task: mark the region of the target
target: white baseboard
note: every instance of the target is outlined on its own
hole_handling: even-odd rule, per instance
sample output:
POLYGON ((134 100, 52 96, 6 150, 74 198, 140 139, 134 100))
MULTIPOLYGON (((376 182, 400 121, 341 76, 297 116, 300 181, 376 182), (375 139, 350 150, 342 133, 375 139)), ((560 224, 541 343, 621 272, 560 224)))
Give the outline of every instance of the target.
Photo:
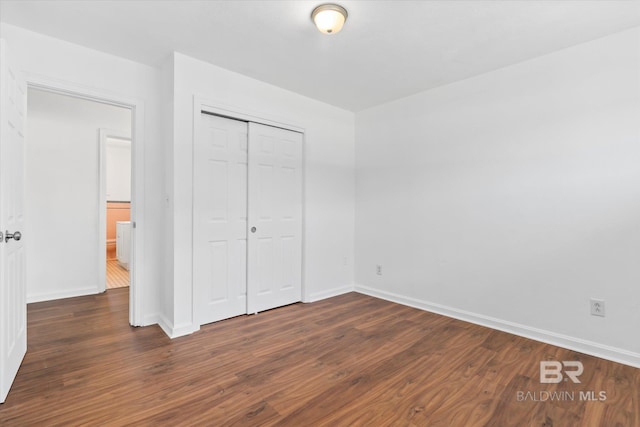
POLYGON ((26 298, 27 303, 32 303, 55 300, 59 299, 75 297, 82 296, 93 295, 101 293, 96 286, 93 287, 83 288, 63 290, 49 293, 44 293, 28 294, 26 298))
POLYGON ((167 336, 172 339, 191 334, 199 329, 199 327, 194 328, 194 324, 191 323, 175 326, 170 322, 162 315, 157 315, 157 323, 167 336))
POLYGON ((158 322, 157 322, 160 327, 165 333, 168 337, 171 337, 173 330, 173 328, 171 324, 164 316, 160 315, 158 315, 158 322))
POLYGON ((586 340, 507 321, 421 300, 371 288, 363 285, 356 285, 354 291, 378 298, 472 323, 557 346, 638 368, 640 368, 640 354, 626 350, 601 344, 586 340))
POLYGON ((339 287, 310 294, 308 300, 304 301, 309 303, 314 302, 333 297, 354 291, 354 285, 347 285, 345 286, 339 287))
POLYGON ((143 327, 161 323, 160 322, 160 315, 156 313, 144 315, 142 324, 139 326, 143 327))

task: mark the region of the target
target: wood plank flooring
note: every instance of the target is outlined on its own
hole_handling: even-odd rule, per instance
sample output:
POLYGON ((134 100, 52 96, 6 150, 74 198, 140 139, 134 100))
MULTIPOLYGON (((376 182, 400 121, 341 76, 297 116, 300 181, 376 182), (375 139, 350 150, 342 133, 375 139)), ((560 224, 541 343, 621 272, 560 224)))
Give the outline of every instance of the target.
POLYGON ((135 329, 128 325, 128 287, 97 295, 28 305, 28 352, 6 403, 0 406, 0 426, 62 426, 97 425, 176 426, 181 425, 248 426, 640 426, 640 370, 623 365, 354 293, 309 304, 296 304, 252 316, 242 316, 206 326, 191 336, 171 340, 156 326, 135 329), (539 384, 539 362, 543 360, 580 360, 584 365, 581 383, 539 384), (606 401, 580 401, 579 391, 606 392, 606 401), (575 394, 575 400, 547 400, 542 392, 558 392, 555 396, 575 394), (528 399, 518 399, 518 392, 533 393, 528 399))
POLYGON ((114 259, 115 260, 107 260, 107 274, 106 285, 107 289, 112 289, 124 287, 129 287, 130 280, 129 271, 119 265, 118 261, 114 259))

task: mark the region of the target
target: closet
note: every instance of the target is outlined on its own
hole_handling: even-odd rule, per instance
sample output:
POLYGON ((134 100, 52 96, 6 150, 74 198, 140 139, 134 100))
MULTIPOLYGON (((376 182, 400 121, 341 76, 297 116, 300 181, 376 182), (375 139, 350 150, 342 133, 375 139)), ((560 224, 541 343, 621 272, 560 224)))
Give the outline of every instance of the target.
POLYGON ((300 301, 302 294, 302 134, 295 131, 203 113, 196 119, 194 143, 193 244, 194 251, 193 272, 195 305, 198 322, 204 324, 247 313, 254 313, 300 301))

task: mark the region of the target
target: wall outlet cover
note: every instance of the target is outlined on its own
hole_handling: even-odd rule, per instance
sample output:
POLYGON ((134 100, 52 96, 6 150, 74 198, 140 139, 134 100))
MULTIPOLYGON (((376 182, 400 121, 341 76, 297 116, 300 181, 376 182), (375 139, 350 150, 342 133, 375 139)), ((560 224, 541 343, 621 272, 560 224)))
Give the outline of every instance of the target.
POLYGON ((591 315, 596 316, 605 317, 605 301, 600 299, 596 299, 592 298, 591 300, 590 298, 590 303, 591 315))

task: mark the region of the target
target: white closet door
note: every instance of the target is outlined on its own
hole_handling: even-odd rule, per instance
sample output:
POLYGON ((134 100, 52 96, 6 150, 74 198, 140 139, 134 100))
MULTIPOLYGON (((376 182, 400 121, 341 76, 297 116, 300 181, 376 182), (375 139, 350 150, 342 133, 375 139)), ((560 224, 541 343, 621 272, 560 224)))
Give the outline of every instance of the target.
POLYGON ((194 295, 197 300, 197 317, 200 325, 246 313, 247 207, 247 123, 239 121, 201 113, 196 130, 194 146, 194 253, 193 267, 194 295))
POLYGON ((248 312, 253 313, 301 301, 302 258, 302 134, 278 128, 253 123, 249 123, 249 162, 248 281, 247 285, 248 301, 248 312))

